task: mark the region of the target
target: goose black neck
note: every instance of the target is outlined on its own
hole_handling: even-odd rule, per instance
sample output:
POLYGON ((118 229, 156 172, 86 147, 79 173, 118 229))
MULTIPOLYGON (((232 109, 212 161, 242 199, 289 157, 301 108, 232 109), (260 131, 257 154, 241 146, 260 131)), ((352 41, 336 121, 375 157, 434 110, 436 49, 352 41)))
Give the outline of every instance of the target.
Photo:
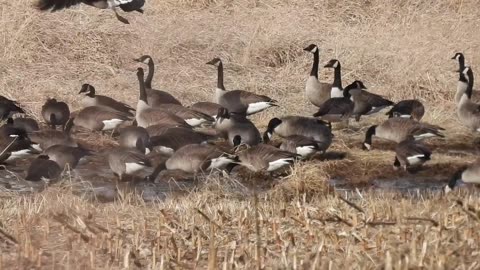
POLYGON ((335 66, 334 73, 334 79, 333 86, 339 88, 339 89, 343 89, 342 85, 341 70, 341 66, 339 62, 336 68, 335 66))
POLYGON ((148 63, 148 73, 145 82, 145 87, 151 89, 152 89, 152 83, 155 67, 154 63, 152 58, 151 57, 148 63))
POLYGON ((95 97, 95 88, 91 85, 88 86, 88 91, 87 96, 92 97, 92 98, 95 97))
POLYGON ((314 59, 312 68, 310 74, 310 76, 313 76, 318 79, 319 61, 319 51, 318 49, 312 54, 314 55, 314 59))
POLYGON ((225 90, 224 83, 224 77, 223 64, 224 63, 220 62, 217 69, 218 73, 217 82, 217 88, 224 90, 225 90))
POLYGON ((456 186, 457 180, 461 179, 462 173, 463 175, 464 168, 460 168, 462 169, 457 170, 449 181, 448 183, 448 187, 453 190, 454 187, 456 186))
POLYGON ((466 80, 465 76, 462 71, 465 69, 465 60, 463 56, 464 55, 460 55, 458 59, 459 67, 459 80, 465 82, 466 82, 466 80))
POLYGON ((56 129, 56 121, 57 123, 56 115, 53 113, 51 113, 49 118, 51 127, 52 129, 56 129))
POLYGON ((469 99, 471 98, 473 92, 474 78, 473 71, 472 73, 471 69, 469 73, 468 86, 466 90, 466 93, 469 99))
POLYGON ((151 181, 153 182, 162 171, 166 169, 166 164, 167 163, 163 162, 159 164, 152 173, 151 175, 147 176, 147 180, 151 181))
POLYGON ((143 75, 138 74, 139 88, 139 100, 143 101, 148 104, 147 101, 147 96, 146 92, 145 83, 143 79, 143 75))
POLYGON ((372 126, 367 130, 365 139, 364 143, 366 143, 370 145, 372 144, 372 136, 375 135, 377 126, 375 125, 372 126))

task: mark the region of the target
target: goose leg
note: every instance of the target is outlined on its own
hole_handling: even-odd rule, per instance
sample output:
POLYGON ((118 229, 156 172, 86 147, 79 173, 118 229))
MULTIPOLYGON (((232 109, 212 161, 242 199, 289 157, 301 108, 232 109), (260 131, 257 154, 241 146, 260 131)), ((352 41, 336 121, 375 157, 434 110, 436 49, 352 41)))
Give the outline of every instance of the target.
POLYGON ((113 10, 117 19, 123 23, 125 24, 129 24, 129 21, 125 18, 121 16, 120 16, 115 8, 113 8, 113 10))

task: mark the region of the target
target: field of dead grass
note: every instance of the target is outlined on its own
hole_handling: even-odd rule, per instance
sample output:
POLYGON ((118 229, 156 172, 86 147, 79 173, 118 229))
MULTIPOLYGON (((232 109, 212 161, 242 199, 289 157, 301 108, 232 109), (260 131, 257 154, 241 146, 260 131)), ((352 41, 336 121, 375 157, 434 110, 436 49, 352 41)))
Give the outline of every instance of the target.
MULTIPOLYGON (((182 0, 148 1, 145 14, 125 14, 132 24, 122 26, 111 13, 84 6, 51 14, 42 14, 32 9, 32 0, 0 1, 0 93, 19 101, 36 118, 47 96, 68 101, 74 109, 79 108, 78 90, 85 81, 95 86, 97 91, 134 105, 137 97, 136 66, 133 58, 149 53, 157 63, 154 86, 171 92, 186 104, 211 99, 217 74, 206 62, 217 56, 224 60, 227 89, 244 89, 268 95, 278 100, 281 106, 254 117, 255 123, 263 130, 270 117, 289 114, 310 115, 316 109, 305 100, 303 93, 312 58, 301 49, 312 42, 321 46, 321 62, 336 58, 342 62, 344 83, 361 78, 370 90, 396 100, 415 97, 425 102, 428 111, 424 120, 447 128, 446 139, 429 142, 435 152, 432 160, 420 174, 446 180, 455 168, 476 158, 477 150, 470 145, 475 137, 457 123, 452 102, 456 84, 455 63, 451 58, 456 51, 463 51, 474 72, 480 64, 480 6, 474 0, 424 1, 365 0, 359 1, 255 0, 182 0)), ((433 193, 410 195, 384 191, 366 191, 345 194, 336 192, 325 184, 329 178, 342 178, 353 186, 366 187, 372 180, 406 176, 391 169, 394 157, 391 144, 374 142, 375 150, 367 153, 359 148, 366 126, 383 120, 382 115, 354 124, 353 132, 336 131, 332 151, 346 153, 346 159, 307 162, 296 167, 289 176, 258 194, 258 201, 242 183, 212 177, 200 188, 162 201, 147 203, 131 192, 120 192, 120 199, 113 203, 103 203, 77 195, 70 181, 30 195, 21 195, 2 189, 0 193, 0 268, 56 268, 89 269, 147 268, 154 269, 201 268, 334 269, 382 268, 387 269, 431 268, 446 269, 478 269, 480 260, 479 243, 480 202, 476 191, 459 191, 446 197, 433 193)), ((321 70, 321 80, 332 81, 332 71, 321 70)), ((90 144, 105 142, 104 138, 90 144)))

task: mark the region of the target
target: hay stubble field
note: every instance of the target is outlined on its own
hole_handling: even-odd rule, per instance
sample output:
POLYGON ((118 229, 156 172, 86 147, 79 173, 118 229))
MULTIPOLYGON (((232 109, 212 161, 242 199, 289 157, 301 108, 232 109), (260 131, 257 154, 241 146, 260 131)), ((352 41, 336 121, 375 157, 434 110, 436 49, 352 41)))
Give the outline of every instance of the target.
MULTIPOLYGON (((21 194, 0 187, 0 268, 19 269, 35 268, 100 269, 205 269, 251 269, 257 267, 269 269, 479 269, 480 208, 479 193, 474 188, 459 190, 445 196, 435 188, 420 192, 371 188, 375 183, 400 178, 427 180, 442 186, 458 167, 476 159, 475 135, 457 122, 453 99, 457 79, 456 62, 450 59, 458 51, 465 53, 467 62, 475 71, 479 65, 480 49, 479 7, 477 1, 445 0, 440 1, 380 0, 361 1, 223 0, 161 0, 148 1, 145 14, 125 14, 132 24, 123 26, 111 13, 84 6, 51 14, 37 12, 27 0, 10 1, 0 0, 0 94, 17 100, 39 119, 41 107, 47 96, 67 101, 75 109, 80 108, 78 91, 84 82, 94 85, 99 93, 112 96, 131 105, 136 105, 138 86, 135 75, 138 64, 132 60, 148 53, 156 60, 155 87, 168 90, 187 105, 202 100, 211 101, 216 81, 216 70, 204 63, 215 57, 221 57, 225 66, 226 89, 244 89, 267 95, 278 100, 280 105, 252 117, 262 131, 271 117, 292 114, 311 115, 316 109, 304 98, 304 88, 313 57, 302 50, 309 43, 319 44, 322 64, 334 57, 342 62, 344 84, 360 78, 372 92, 384 95, 395 101, 407 98, 418 98, 424 102, 427 110, 424 121, 446 128, 446 139, 428 141, 434 151, 432 159, 419 174, 411 175, 393 169, 393 144, 374 141, 374 151, 364 152, 360 147, 367 127, 386 118, 382 115, 367 117, 352 125, 352 131, 335 130, 335 139, 330 151, 347 154, 342 160, 309 161, 296 166, 290 175, 269 183, 254 196, 249 183, 211 175, 197 188, 153 202, 145 202, 139 193, 121 189, 117 201, 106 203, 80 195, 74 189, 82 179, 71 177, 40 192, 21 194), (336 189, 329 185, 329 179, 342 179, 342 188, 336 189)), ((112 143, 109 137, 96 134, 90 145, 101 148, 112 143)), ((321 70, 321 81, 332 81, 332 70, 321 70)))

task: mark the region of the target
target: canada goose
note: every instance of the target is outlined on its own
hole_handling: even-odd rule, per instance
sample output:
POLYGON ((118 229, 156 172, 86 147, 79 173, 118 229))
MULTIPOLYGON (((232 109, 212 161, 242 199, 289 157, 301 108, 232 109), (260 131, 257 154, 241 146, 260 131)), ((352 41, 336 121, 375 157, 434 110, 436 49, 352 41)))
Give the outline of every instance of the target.
POLYGON ((406 171, 408 166, 417 166, 421 165, 430 159, 432 154, 430 149, 422 143, 414 140, 413 136, 409 136, 409 137, 398 144, 395 149, 396 155, 394 164, 394 168, 402 167, 406 171))
POLYGON ((84 94, 85 96, 82 101, 84 107, 95 106, 101 107, 105 107, 111 109, 127 114, 129 116, 133 116, 134 109, 130 106, 122 102, 116 100, 107 96, 101 95, 97 95, 93 86, 89 84, 83 84, 79 94, 84 94))
POLYGON ((274 133, 283 138, 287 138, 291 136, 302 136, 310 139, 316 142, 318 146, 318 150, 324 152, 327 150, 332 142, 333 136, 331 130, 324 121, 310 117, 296 116, 286 116, 279 118, 273 118, 269 121, 267 129, 263 135, 264 142, 268 142, 270 140, 274 133))
POLYGON ((211 116, 195 110, 193 109, 188 108, 181 105, 173 104, 163 104, 160 108, 176 115, 182 118, 188 124, 193 127, 195 127, 205 123, 212 123, 215 119, 211 116))
POLYGON ((458 61, 459 68, 456 72, 460 73, 459 74, 459 78, 457 84, 457 90, 455 96, 455 102, 458 104, 462 96, 466 91, 468 86, 468 82, 466 79, 464 73, 463 75, 463 71, 465 68, 465 59, 463 53, 458 52, 450 59, 458 61))
POLYGON ((199 102, 192 104, 189 108, 200 112, 208 115, 216 119, 217 114, 219 109, 223 108, 222 106, 216 103, 212 102, 199 102))
POLYGON ((26 117, 19 117, 17 118, 8 118, 7 121, 7 125, 10 125, 16 128, 22 129, 23 130, 27 132, 27 133, 37 131, 39 130, 39 126, 36 120, 26 117))
POLYGON ((192 129, 191 126, 187 125, 178 125, 162 123, 161 124, 157 124, 150 126, 149 125, 146 129, 150 137, 157 136, 164 134, 165 132, 171 128, 177 128, 175 127, 183 128, 192 129))
POLYGON ((221 137, 226 138, 231 146, 235 145, 234 144, 234 140, 235 136, 240 136, 245 144, 252 146, 260 143, 262 138, 260 132, 253 123, 242 114, 230 113, 226 108, 221 108, 218 113, 216 119, 214 126, 218 133, 221 137))
POLYGON ((143 13, 143 7, 146 0, 38 0, 37 4, 37 8, 42 11, 51 10, 52 12, 63 9, 69 8, 72 6, 82 3, 101 9, 112 9, 115 14, 116 18, 123 23, 129 24, 128 20, 118 14, 116 8, 119 7, 125 12, 130 12, 135 11, 143 13))
POLYGON ((32 161, 27 171, 27 176, 26 174, 25 180, 30 181, 44 181, 55 180, 60 176, 62 172, 62 168, 54 161, 50 159, 48 155, 39 155, 36 159, 32 161))
POLYGON ((218 74, 217 81, 217 86, 214 101, 220 105, 228 110, 229 112, 249 115, 260 112, 270 107, 274 106, 278 106, 276 103, 277 101, 263 95, 258 95, 254 93, 242 90, 236 90, 226 91, 224 84, 223 75, 223 63, 219 58, 215 58, 207 63, 207 64, 217 67, 218 74))
POLYGON ((55 161, 62 169, 68 165, 70 169, 74 169, 79 163, 82 163, 82 160, 87 156, 92 155, 92 152, 80 146, 74 147, 63 145, 54 145, 47 148, 44 152, 44 154, 49 156, 49 159, 55 161))
POLYGON ((465 166, 463 166, 455 172, 450 180, 444 189, 445 193, 448 193, 454 189, 459 183, 476 184, 480 184, 480 159, 475 160, 472 164, 465 166))
POLYGON ((160 164, 149 177, 152 182, 162 170, 179 170, 193 175, 203 172, 209 172, 213 170, 224 170, 230 164, 236 161, 235 156, 230 155, 221 151, 215 146, 207 144, 190 144, 184 146, 179 149, 165 162, 160 164))
POLYGON ((41 113, 44 121, 54 129, 56 129, 56 126, 60 126, 64 127, 70 117, 70 111, 68 105, 64 102, 59 102, 54 98, 50 99, 50 97, 42 107, 41 113))
POLYGON ((282 150, 297 154, 304 160, 312 157, 315 153, 319 151, 319 147, 316 141, 315 141, 310 138, 304 136, 298 135, 291 135, 293 136, 286 137, 278 149, 282 150))
POLYGON ((214 139, 214 137, 199 133, 191 129, 180 127, 173 127, 166 130, 163 134, 156 136, 150 138, 151 145, 155 152, 159 152, 166 155, 172 155, 176 151, 182 147, 189 144, 203 144, 209 141, 214 139))
POLYGON ((145 80, 145 84, 147 99, 148 104, 152 107, 158 107, 162 104, 173 104, 182 105, 181 102, 168 92, 159 90, 152 89, 152 81, 154 73, 155 67, 152 57, 148 55, 144 55, 139 58, 134 60, 148 65, 148 72, 147 77, 145 80))
POLYGON ((87 130, 96 131, 103 131, 114 130, 120 125, 126 121, 130 120, 130 116, 128 114, 104 107, 94 106, 90 106, 82 109, 77 113, 73 119, 73 122, 75 126, 83 128, 87 130))
POLYGON ((333 68, 334 70, 334 81, 332 85, 330 98, 334 98, 338 97, 339 98, 344 97, 342 83, 341 70, 341 66, 340 62, 336 59, 332 59, 323 67, 326 68, 333 68))
POLYGON ((395 104, 386 114, 389 118, 396 117, 407 118, 411 118, 417 121, 420 121, 424 115, 425 111, 424 105, 418 100, 414 99, 410 99, 412 100, 403 100, 395 104))
POLYGON ((150 136, 147 130, 142 127, 138 127, 130 126, 120 130, 119 143, 121 147, 129 149, 136 149, 142 153, 147 154, 151 151, 151 147, 150 136))
POLYGON ((357 84, 351 84, 344 89, 339 88, 343 95, 343 97, 334 97, 330 98, 324 102, 317 112, 312 116, 319 117, 324 120, 330 122, 347 122, 352 115, 354 111, 355 104, 351 99, 350 91, 348 90, 355 88, 357 84))
POLYGON ((146 92, 144 80, 144 72, 142 68, 137 68, 137 75, 139 83, 139 99, 137 104, 136 115, 136 119, 138 126, 146 128, 149 126, 157 124, 161 124, 180 125, 180 126, 189 125, 182 118, 172 113, 162 109, 156 108, 152 108, 148 103, 146 96, 146 92))
POLYGON ((28 137, 26 132, 21 129, 9 126, 2 126, 0 129, 0 163, 13 160, 20 158, 26 157, 33 154, 37 153, 31 146, 31 142, 28 137))
POLYGON ((0 114, 1 120, 4 120, 8 118, 13 116, 16 113, 26 113, 23 109, 18 106, 18 103, 2 96, 1 95, 0 102, 0 114))
POLYGON ((78 145, 76 141, 70 135, 73 124, 73 120, 71 118, 66 124, 64 130, 60 130, 46 129, 28 133, 28 136, 32 142, 32 147, 40 151, 44 150, 48 148, 53 145, 63 145, 73 147, 77 147, 78 145))
MULTIPOLYGON (((348 91, 354 103, 353 114, 357 123, 362 115, 369 115, 380 111, 385 108, 393 105, 393 102, 382 97, 382 96, 365 91, 366 87, 361 81, 356 80, 350 85, 356 85, 351 89, 343 91, 348 91)), ((347 86, 346 89, 350 87, 347 86)))
POLYGON ((316 44, 311 44, 304 49, 304 50, 312 53, 314 57, 313 60, 313 65, 311 70, 310 75, 306 83, 306 95, 310 102, 315 106, 320 107, 325 101, 331 97, 332 84, 320 82, 318 78, 319 62, 319 49, 316 44))
POLYGON ((445 137, 440 131, 445 129, 438 126, 432 125, 426 123, 418 122, 412 119, 406 118, 390 118, 379 125, 373 125, 367 130, 365 139, 363 143, 363 150, 371 150, 372 144, 372 136, 374 135, 381 138, 399 143, 404 140, 411 136, 416 140, 421 140, 426 138, 435 137, 445 137))
POLYGON ((109 151, 108 156, 108 162, 110 167, 114 174, 114 175, 118 177, 120 181, 124 180, 124 176, 134 174, 149 167, 151 167, 151 163, 147 157, 143 154, 136 150, 131 150, 120 147, 117 147, 109 151))
POLYGON ((474 83, 474 78, 472 69, 466 66, 462 72, 465 76, 468 82, 467 90, 462 96, 457 106, 457 114, 459 119, 461 123, 469 128, 475 132, 480 132, 480 112, 479 107, 480 105, 475 103, 470 100, 472 94, 472 90, 474 83))

